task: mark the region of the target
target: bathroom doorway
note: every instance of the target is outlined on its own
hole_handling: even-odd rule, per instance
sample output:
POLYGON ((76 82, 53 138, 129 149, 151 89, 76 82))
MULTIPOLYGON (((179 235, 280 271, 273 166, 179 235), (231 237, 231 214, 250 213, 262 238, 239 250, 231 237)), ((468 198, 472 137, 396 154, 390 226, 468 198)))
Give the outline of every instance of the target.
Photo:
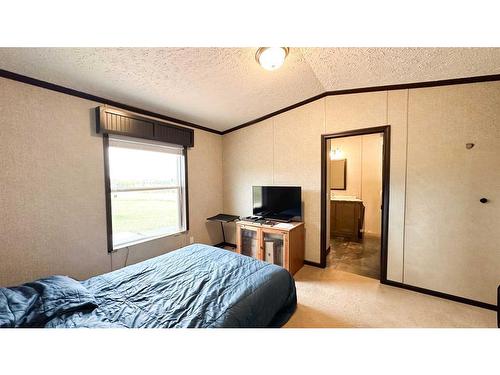
POLYGON ((322 136, 322 183, 321 220, 322 252, 321 262, 323 267, 331 267, 335 269, 385 281, 386 281, 389 180, 389 158, 390 126, 385 126, 322 136))

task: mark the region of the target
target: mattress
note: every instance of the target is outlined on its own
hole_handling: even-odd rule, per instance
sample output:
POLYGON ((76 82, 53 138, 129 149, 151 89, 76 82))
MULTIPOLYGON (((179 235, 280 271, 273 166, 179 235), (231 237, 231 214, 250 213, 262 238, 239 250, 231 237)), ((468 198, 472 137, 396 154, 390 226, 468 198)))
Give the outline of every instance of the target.
POLYGON ((296 292, 294 280, 288 271, 278 266, 207 245, 193 244, 154 258, 80 282, 59 276, 55 276, 13 288, 0 288, 0 326, 37 326, 51 328, 105 327, 148 328, 174 328, 191 327, 206 328, 281 327, 290 317, 296 309, 296 292), (43 312, 42 317, 35 319, 38 311, 43 312), (28 298, 27 302, 23 305, 24 297, 28 298), (23 297, 16 295, 20 290, 23 297), (36 299, 37 292, 41 296, 36 299))

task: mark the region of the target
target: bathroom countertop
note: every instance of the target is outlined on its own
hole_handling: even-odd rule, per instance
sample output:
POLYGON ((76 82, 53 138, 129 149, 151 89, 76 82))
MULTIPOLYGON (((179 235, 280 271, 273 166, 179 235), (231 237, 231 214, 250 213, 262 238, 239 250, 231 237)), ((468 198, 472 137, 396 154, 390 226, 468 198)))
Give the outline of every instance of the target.
POLYGON ((332 196, 331 201, 339 201, 356 202, 364 202, 360 199, 354 198, 348 198, 342 197, 336 196, 338 197, 333 197, 332 196))

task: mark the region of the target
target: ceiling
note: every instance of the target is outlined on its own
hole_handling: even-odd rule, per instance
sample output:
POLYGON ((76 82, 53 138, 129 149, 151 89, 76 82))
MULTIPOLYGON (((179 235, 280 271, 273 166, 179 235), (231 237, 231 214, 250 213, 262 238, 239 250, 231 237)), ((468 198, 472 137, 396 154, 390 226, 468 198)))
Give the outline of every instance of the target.
POLYGON ((255 119, 327 91, 364 87, 448 79, 500 73, 500 48, 292 48, 284 64, 279 70, 265 71, 255 61, 256 48, 0 48, 0 68, 17 73, 91 94, 221 131, 255 119))

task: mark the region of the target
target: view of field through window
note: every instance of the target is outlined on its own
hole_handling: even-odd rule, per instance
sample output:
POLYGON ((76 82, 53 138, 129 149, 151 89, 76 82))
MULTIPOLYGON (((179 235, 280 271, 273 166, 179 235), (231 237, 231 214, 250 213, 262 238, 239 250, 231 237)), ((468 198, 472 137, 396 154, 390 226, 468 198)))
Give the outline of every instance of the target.
POLYGON ((182 229, 181 211, 182 207, 181 186, 181 154, 166 152, 160 149, 157 151, 153 148, 142 149, 132 147, 128 144, 121 148, 119 142, 112 142, 109 148, 109 163, 111 190, 112 223, 113 231, 113 246, 118 246, 148 238, 176 233, 182 229))

